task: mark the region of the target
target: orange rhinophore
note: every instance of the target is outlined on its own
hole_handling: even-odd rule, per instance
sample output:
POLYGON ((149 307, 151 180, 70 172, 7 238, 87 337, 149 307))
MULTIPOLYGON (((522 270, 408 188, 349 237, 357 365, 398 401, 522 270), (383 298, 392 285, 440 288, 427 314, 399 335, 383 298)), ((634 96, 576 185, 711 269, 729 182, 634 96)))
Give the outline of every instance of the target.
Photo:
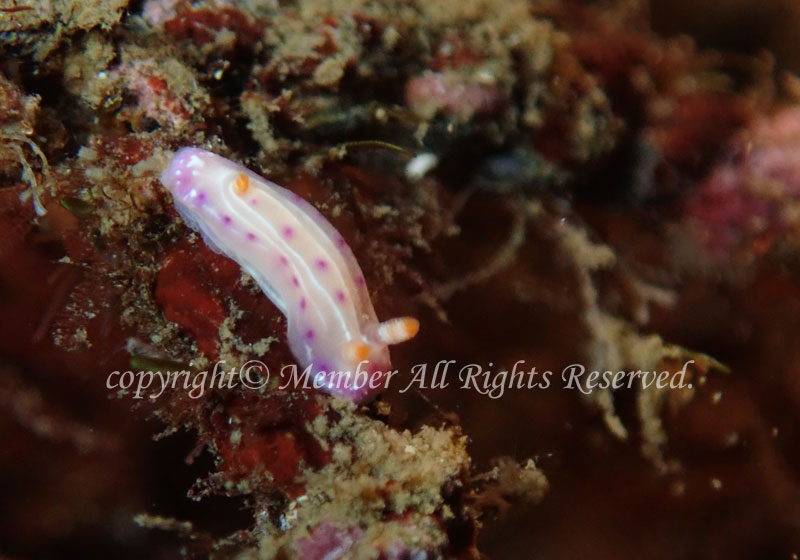
POLYGON ((379 324, 377 331, 377 338, 386 344, 395 344, 409 340, 415 336, 419 330, 419 322, 416 318, 410 317, 401 317, 385 321, 379 324))

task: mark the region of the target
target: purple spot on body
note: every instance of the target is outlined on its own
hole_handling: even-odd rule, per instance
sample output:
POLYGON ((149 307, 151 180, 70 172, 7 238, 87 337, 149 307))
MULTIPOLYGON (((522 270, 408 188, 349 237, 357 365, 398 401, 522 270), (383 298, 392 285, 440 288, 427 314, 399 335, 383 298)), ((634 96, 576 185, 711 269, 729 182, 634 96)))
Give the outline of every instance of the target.
POLYGON ((250 241, 255 241, 256 239, 256 235, 252 233, 248 232, 246 235, 246 238, 250 241))
POLYGON ((279 258, 280 263, 285 266, 286 265, 288 265, 288 260, 285 256, 281 255, 279 258))
POLYGON ((314 330, 312 329, 308 329, 305 334, 305 338, 308 340, 312 340, 314 338, 315 334, 314 330))
POLYGON ((250 205, 256 206, 258 202, 257 199, 253 198, 255 199, 251 199, 250 203, 252 204, 250 205))
POLYGON ((300 305, 299 303, 301 309, 305 310, 307 305, 306 300, 305 298, 301 298, 300 303, 300 305))
POLYGON ((341 290, 337 290, 335 294, 337 299, 340 303, 344 303, 346 301, 346 297, 345 293, 341 290))
POLYGON ((206 201, 207 197, 205 192, 203 191, 198 191, 196 195, 197 202, 202 204, 206 201))
POLYGON ((232 222, 232 220, 230 216, 224 215, 222 217, 222 222, 227 225, 230 225, 232 222))
POLYGON ((285 226, 282 230, 284 237, 288 238, 292 238, 294 235, 294 229, 290 226, 285 226))
POLYGON ((294 286, 299 287, 300 284, 298 279, 296 276, 292 276, 292 282, 294 286))
POLYGON ((341 248, 342 248, 348 245, 347 244, 344 238, 340 237, 339 237, 336 242, 338 247, 341 248))
POLYGON ((359 275, 355 279, 356 284, 360 287, 365 287, 365 281, 364 277, 359 275))
POLYGON ((326 260, 322 259, 318 259, 314 262, 319 269, 324 270, 328 268, 328 263, 326 260))

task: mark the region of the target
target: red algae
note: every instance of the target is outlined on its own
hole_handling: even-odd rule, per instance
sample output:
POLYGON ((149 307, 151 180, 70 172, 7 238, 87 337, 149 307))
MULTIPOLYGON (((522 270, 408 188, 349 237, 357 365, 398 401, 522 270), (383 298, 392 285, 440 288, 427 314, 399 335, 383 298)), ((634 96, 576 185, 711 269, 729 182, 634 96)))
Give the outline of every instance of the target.
POLYGON ((307 426, 325 411, 313 398, 291 398, 284 394, 278 393, 259 400, 238 399, 230 403, 226 410, 228 417, 234 419, 233 425, 220 416, 215 416, 215 442, 218 446, 222 470, 228 476, 234 479, 252 478, 264 473, 270 477, 271 482, 295 497, 303 493, 303 486, 294 484, 304 466, 320 468, 330 461, 330 455, 314 438, 307 426))
POLYGON ((241 274, 237 265, 203 247, 190 253, 185 250, 178 249, 168 253, 162 261, 156 282, 155 299, 163 310, 166 319, 176 323, 189 332, 195 340, 199 350, 212 357, 218 357, 217 347, 220 327, 227 314, 222 301, 214 289, 215 285, 230 285, 241 274), (198 283, 197 278, 204 278, 204 283, 198 283))
POLYGON ((260 38, 266 24, 258 20, 251 15, 232 7, 225 6, 215 9, 191 8, 188 4, 181 2, 173 17, 163 22, 164 31, 176 39, 191 39, 197 47, 212 42, 220 31, 224 30, 234 33, 236 44, 242 48, 251 48, 260 38))

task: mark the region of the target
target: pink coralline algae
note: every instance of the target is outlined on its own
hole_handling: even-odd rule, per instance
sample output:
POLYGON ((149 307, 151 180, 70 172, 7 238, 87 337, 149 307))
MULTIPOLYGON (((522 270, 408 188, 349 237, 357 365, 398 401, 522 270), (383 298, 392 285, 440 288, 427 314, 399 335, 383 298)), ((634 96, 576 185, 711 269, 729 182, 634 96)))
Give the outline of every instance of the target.
POLYGON ((412 78, 407 82, 405 92, 406 102, 413 111, 423 118, 430 118, 440 111, 465 120, 475 116, 491 113, 498 108, 503 98, 496 85, 466 80, 459 74, 431 72, 426 72, 421 75, 412 78))
POLYGON ((311 533, 309 537, 297 541, 294 546, 300 557, 309 560, 335 560, 341 558, 345 558, 355 543, 363 534, 359 528, 353 528, 346 530, 339 529, 330 522, 322 522, 311 533))
MULTIPOLYGON (((359 549, 364 550, 365 543, 367 550, 379 552, 379 560, 431 560, 442 557, 434 543, 423 538, 410 545, 399 538, 391 536, 391 529, 382 534, 374 531, 367 535, 358 527, 340 528, 328 521, 323 521, 311 530, 309 536, 297 540, 292 547, 300 559, 307 560, 336 560, 360 557, 359 549)), ((387 521, 387 525, 395 524, 395 529, 411 526, 409 522, 401 516, 387 521)), ((426 523, 437 524, 432 518, 424 518, 426 523)))
POLYGON ((731 160, 715 168, 689 197, 686 207, 690 222, 705 249, 716 259, 741 251, 761 253, 770 248, 776 240, 796 234, 800 221, 800 109, 788 108, 754 122, 752 126, 740 134, 733 143, 731 160))
POLYGON ((136 61, 131 63, 124 64, 114 70, 112 77, 124 80, 126 87, 137 97, 139 108, 143 114, 161 124, 176 127, 180 126, 187 122, 191 115, 188 102, 179 98, 170 88, 168 81, 157 75, 156 65, 147 61, 136 61))
POLYGON ((162 24, 167 20, 175 16, 175 9, 180 0, 148 0, 143 4, 142 11, 142 16, 151 26, 158 26, 162 24))

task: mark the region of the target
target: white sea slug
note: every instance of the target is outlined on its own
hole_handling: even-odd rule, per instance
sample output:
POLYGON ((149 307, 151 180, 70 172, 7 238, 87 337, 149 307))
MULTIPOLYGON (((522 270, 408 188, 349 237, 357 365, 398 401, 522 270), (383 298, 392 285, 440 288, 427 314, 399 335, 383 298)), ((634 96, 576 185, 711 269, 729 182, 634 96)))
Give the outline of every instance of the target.
POLYGON ((238 164, 213 153, 197 148, 183 148, 175 156, 160 179, 171 192, 177 209, 188 226, 201 233, 209 247, 233 259, 254 278, 263 291, 287 318, 287 337, 292 352, 302 370, 310 367, 315 385, 330 393, 359 401, 382 389, 391 369, 388 346, 412 338, 419 329, 418 320, 407 317, 378 322, 360 267, 345 240, 311 204, 292 192, 261 177, 238 164))

